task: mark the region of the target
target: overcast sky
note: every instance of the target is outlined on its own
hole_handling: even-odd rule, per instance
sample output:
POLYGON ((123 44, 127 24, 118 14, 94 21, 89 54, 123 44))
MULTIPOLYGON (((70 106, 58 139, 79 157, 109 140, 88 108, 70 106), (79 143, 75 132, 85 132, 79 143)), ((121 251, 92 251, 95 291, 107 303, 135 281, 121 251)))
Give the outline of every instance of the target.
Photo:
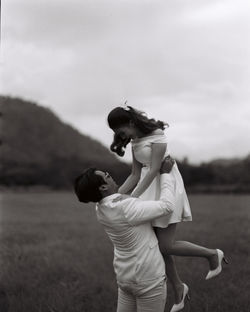
MULTIPOLYGON (((97 139, 107 146, 111 144, 112 134, 106 123, 106 116, 113 107, 121 105, 127 100, 128 104, 146 112, 152 117, 166 121, 171 125, 166 131, 169 142, 169 147, 173 155, 180 159, 187 156, 191 162, 199 162, 224 157, 242 157, 250 153, 250 8, 250 0, 139 0, 45 0, 41 1, 27 0, 9 0, 2 3, 2 33, 1 56, 2 78, 1 93, 5 95, 17 96, 51 108, 60 118, 86 134, 97 139)), ((131 156, 127 151, 125 159, 129 160, 131 156)))

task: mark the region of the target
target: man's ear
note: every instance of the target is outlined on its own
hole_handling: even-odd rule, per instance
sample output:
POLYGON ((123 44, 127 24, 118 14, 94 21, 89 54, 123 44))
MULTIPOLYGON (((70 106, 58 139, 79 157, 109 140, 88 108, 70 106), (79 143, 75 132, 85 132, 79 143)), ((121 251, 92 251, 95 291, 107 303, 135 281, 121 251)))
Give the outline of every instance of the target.
POLYGON ((102 184, 99 188, 100 191, 107 191, 108 189, 108 184, 102 184))

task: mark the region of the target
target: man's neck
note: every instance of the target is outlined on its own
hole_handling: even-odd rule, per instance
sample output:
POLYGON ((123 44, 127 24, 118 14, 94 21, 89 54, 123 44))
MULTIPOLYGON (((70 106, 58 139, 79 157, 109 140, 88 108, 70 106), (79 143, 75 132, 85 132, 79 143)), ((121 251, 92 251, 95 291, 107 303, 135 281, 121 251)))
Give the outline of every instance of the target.
POLYGON ((118 193, 118 187, 116 188, 111 191, 111 190, 104 192, 103 192, 102 196, 103 194, 103 198, 110 196, 114 194, 118 193))

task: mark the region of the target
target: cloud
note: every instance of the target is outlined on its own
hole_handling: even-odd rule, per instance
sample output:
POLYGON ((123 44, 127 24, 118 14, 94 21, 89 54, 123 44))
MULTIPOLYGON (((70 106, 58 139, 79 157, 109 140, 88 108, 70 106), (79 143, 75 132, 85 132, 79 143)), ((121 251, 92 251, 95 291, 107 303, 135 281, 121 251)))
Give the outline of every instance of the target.
MULTIPOLYGON (((227 130, 234 124, 235 133, 242 137, 243 128, 248 129, 246 119, 249 115, 249 93, 248 89, 250 73, 249 68, 250 47, 248 38, 250 26, 247 1, 220 0, 164 1, 105 1, 75 0, 71 1, 45 0, 41 2, 12 0, 3 3, 3 27, 2 31, 3 81, 2 92, 34 100, 43 105, 50 107, 59 114, 61 118, 109 145, 110 139, 108 132, 104 130, 106 126, 105 119, 108 113, 113 107, 121 104, 127 99, 131 105, 146 111, 157 118, 165 118, 172 125, 168 131, 171 142, 176 142, 178 155, 188 155, 197 160, 195 148, 202 150, 199 159, 217 155, 218 149, 216 143, 226 151, 230 149, 237 136, 227 130), (207 143, 207 149, 203 146, 205 136, 207 143)), ((242 142, 240 149, 235 153, 246 153, 246 144, 242 142)))
POLYGON ((195 1, 195 6, 193 5, 189 6, 185 11, 183 15, 181 16, 183 20, 189 23, 200 24, 206 24, 219 23, 221 24, 230 20, 242 19, 242 15, 243 16, 248 19, 248 14, 246 10, 250 8, 249 2, 246 0, 241 0, 237 1, 237 3, 233 0, 214 0, 209 2, 205 1, 195 1))

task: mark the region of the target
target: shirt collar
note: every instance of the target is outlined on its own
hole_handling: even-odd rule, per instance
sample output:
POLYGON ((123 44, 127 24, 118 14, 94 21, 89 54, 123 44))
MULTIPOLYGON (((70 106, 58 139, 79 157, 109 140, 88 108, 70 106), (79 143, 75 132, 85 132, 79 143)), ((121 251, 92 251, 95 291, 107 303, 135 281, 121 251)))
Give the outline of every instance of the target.
POLYGON ((115 194, 112 194, 108 196, 105 197, 100 201, 99 202, 100 205, 104 205, 111 201, 115 198, 116 198, 122 194, 117 193, 113 193, 115 194))

